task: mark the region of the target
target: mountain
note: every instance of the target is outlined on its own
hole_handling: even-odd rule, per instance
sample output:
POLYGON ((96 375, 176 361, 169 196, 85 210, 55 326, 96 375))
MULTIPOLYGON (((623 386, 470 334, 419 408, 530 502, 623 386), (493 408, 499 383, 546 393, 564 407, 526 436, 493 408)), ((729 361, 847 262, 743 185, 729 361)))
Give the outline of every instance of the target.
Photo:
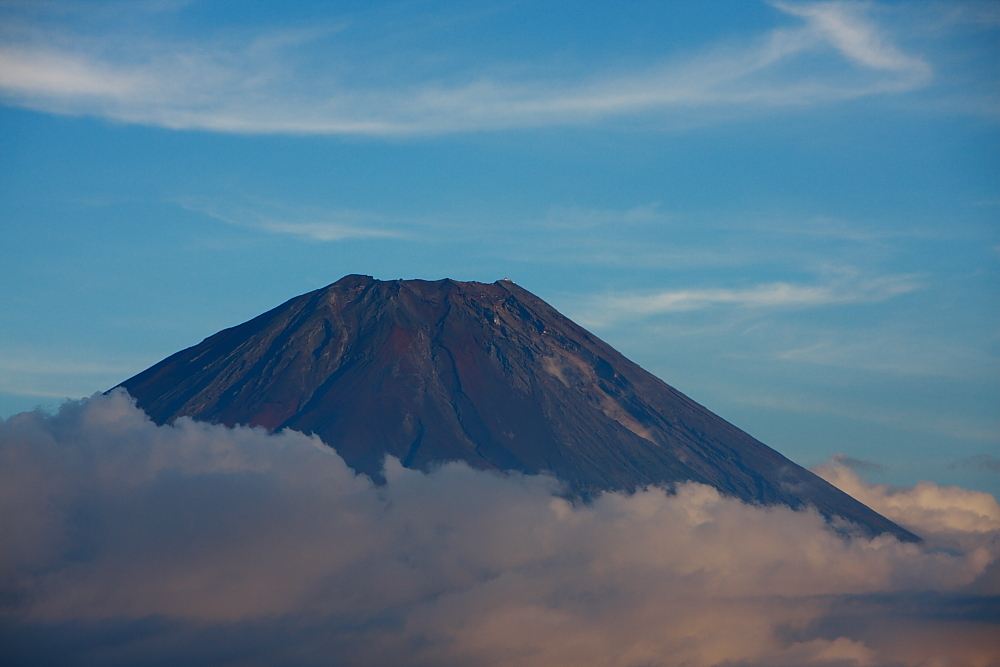
POLYGON ((408 280, 382 281, 352 274, 329 286, 292 299, 270 311, 171 356, 121 384, 159 425, 184 415, 212 423, 261 425, 269 429, 289 428, 317 434, 355 469, 381 481, 381 466, 386 453, 398 457, 405 466, 426 470, 443 461, 462 460, 476 468, 553 474, 582 495, 690 480, 712 485, 725 494, 762 505, 813 506, 829 518, 847 518, 869 536, 886 532, 911 542, 919 539, 706 409, 629 360, 534 295, 508 280, 491 283, 408 280))

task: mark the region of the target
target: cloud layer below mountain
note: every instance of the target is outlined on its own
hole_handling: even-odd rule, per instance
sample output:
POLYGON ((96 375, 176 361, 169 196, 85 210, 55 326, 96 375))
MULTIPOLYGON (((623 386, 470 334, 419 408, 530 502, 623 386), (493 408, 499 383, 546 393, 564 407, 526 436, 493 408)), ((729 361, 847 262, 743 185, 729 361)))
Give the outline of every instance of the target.
POLYGON ((23 413, 0 423, 0 619, 0 651, 4 664, 576 665, 953 665, 999 664, 1000 508, 989 494, 923 483, 909 490, 867 484, 835 458, 819 472, 925 538, 920 546, 889 539, 847 539, 830 530, 817 513, 748 506, 697 484, 681 485, 672 496, 656 488, 628 496, 608 493, 589 505, 574 505, 554 495, 558 483, 546 477, 502 476, 451 463, 428 475, 386 461, 386 486, 355 474, 317 439, 298 433, 214 426, 183 420, 158 428, 122 392, 64 404, 58 414, 23 413))

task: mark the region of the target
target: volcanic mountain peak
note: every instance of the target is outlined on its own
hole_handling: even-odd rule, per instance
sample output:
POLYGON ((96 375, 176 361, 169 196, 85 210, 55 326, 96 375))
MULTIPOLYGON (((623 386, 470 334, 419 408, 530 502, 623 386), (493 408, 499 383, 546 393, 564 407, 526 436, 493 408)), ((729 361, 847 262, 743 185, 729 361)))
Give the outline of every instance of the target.
POLYGON ((909 541, 917 538, 665 384, 510 280, 492 283, 409 280, 378 281, 368 276, 350 275, 329 286, 295 298, 270 311, 178 353, 122 383, 155 422, 164 423, 181 416, 231 425, 238 423, 316 433, 354 468, 379 480, 385 454, 396 456, 407 466, 425 470, 444 461, 462 460, 477 468, 552 473, 581 494, 697 480, 748 502, 799 507, 810 503, 826 516, 847 518, 869 534, 889 532, 909 541))

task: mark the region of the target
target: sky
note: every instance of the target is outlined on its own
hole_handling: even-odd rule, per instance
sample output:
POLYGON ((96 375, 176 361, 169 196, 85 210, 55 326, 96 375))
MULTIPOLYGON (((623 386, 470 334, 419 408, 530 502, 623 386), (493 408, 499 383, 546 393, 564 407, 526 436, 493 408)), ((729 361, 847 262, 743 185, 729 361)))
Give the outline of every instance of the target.
POLYGON ((870 482, 912 486, 922 480, 1000 494, 1000 301, 998 4, 991 2, 481 2, 422 2, 2 1, 0 7, 0 417, 104 391, 174 352, 352 272, 390 279, 515 280, 664 380, 798 463, 817 467, 838 453, 870 482))
POLYGON ((0 662, 11 665, 304 665, 820 667, 987 667, 1000 655, 1000 225, 1000 6, 995 2, 260 2, 253 0, 0 0, 0 545, 0 662), (191 422, 156 426, 114 385, 181 349, 351 272, 387 279, 515 280, 670 384, 922 538, 919 544, 859 535, 808 510, 751 506, 695 483, 570 503, 550 477, 492 474, 455 463, 425 474, 387 458, 384 486, 358 475, 312 435, 191 422))

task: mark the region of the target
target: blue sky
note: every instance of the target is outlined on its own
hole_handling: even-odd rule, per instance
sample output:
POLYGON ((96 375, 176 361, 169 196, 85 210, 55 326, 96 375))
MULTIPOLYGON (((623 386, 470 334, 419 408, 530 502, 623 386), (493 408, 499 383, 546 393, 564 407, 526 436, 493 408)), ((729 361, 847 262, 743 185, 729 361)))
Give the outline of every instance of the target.
POLYGON ((391 278, 515 279, 674 386, 800 463, 815 466, 839 451, 862 462, 868 478, 902 485, 925 479, 998 493, 1000 256, 999 8, 991 2, 782 3, 718 2, 285 3, 152 0, 148 2, 0 2, 0 388, 0 416, 104 390, 185 346, 351 272, 391 278))

